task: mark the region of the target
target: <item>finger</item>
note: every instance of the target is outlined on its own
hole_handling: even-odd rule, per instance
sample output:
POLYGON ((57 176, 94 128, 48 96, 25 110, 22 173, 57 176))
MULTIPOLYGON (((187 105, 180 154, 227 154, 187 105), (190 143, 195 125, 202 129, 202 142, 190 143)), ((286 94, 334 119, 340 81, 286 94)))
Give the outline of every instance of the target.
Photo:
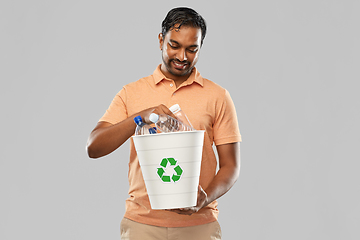
POLYGON ((167 209, 165 210, 170 211, 178 214, 185 215, 191 215, 196 212, 193 208, 181 208, 179 209, 167 209))
POLYGON ((186 211, 174 210, 176 211, 172 211, 174 212, 181 215, 191 215, 195 212, 191 211, 186 211))
POLYGON ((164 210, 171 211, 187 211, 191 209, 189 208, 177 208, 175 209, 166 209, 164 210))

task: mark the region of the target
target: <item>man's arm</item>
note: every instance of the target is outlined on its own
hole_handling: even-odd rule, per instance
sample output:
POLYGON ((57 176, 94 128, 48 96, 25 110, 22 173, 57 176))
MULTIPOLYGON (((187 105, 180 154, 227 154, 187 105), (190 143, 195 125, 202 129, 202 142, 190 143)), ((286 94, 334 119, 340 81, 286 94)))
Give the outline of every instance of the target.
POLYGON ((112 152, 122 145, 127 139, 131 137, 135 130, 136 125, 130 117, 114 125, 110 123, 106 122, 98 122, 96 126, 89 136, 87 144, 87 153, 90 158, 98 158, 106 155, 112 152))
POLYGON ((213 180, 208 187, 204 190, 199 185, 198 194, 197 206, 188 208, 180 209, 169 210, 182 214, 190 215, 198 211, 223 195, 231 188, 239 177, 240 169, 240 142, 218 145, 217 150, 219 157, 219 170, 213 180))
POLYGON ((139 115, 143 118, 145 122, 150 121, 146 118, 153 112, 159 114, 167 114, 174 117, 170 110, 164 105, 159 105, 159 106, 146 109, 138 113, 133 115, 118 123, 113 125, 113 124, 106 122, 98 122, 96 126, 89 136, 87 143, 87 151, 90 158, 98 158, 106 155, 112 152, 122 145, 128 139, 133 135, 135 131, 136 125, 133 119, 134 117, 139 115))
POLYGON ((240 142, 225 144, 217 146, 217 150, 219 157, 219 170, 213 181, 210 184, 205 191, 207 194, 207 201, 204 206, 208 205, 208 204, 217 199, 226 193, 234 184, 237 180, 239 176, 240 172, 240 142))

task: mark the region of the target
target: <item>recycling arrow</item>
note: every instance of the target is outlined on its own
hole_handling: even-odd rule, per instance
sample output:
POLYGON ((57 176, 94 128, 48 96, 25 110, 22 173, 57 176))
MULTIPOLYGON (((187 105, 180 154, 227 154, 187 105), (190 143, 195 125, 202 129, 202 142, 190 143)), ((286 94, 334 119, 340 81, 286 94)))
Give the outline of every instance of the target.
POLYGON ((160 161, 160 166, 161 167, 157 168, 157 173, 160 178, 163 182, 171 182, 171 179, 174 183, 175 182, 179 181, 182 175, 183 171, 180 165, 176 165, 177 163, 177 161, 173 158, 163 158, 161 162, 160 161), (168 166, 169 162, 170 164, 170 166, 175 166, 174 169, 175 172, 171 177, 167 175, 165 175, 165 170, 168 166))

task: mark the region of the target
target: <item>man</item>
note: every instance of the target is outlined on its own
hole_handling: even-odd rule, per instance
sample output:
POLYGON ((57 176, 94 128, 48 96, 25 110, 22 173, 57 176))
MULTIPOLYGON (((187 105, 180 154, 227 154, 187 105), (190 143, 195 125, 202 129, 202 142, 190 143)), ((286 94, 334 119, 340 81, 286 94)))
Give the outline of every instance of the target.
POLYGON ((228 92, 218 85, 202 77, 195 67, 206 32, 206 25, 204 19, 194 10, 187 8, 175 8, 168 13, 162 24, 162 33, 158 35, 162 58, 162 62, 156 69, 152 75, 126 85, 115 97, 106 112, 90 135, 87 146, 88 153, 91 158, 97 158, 107 155, 119 147, 133 135, 136 127, 133 118, 139 115, 145 120, 152 113, 173 115, 168 108, 177 102, 187 115, 194 128, 205 131, 205 135, 197 204, 196 206, 183 209, 163 210, 152 210, 150 205, 134 145, 132 139, 130 143, 129 182, 129 197, 126 201, 126 210, 124 218, 121 223, 121 233, 122 239, 136 240, 167 239, 221 239, 221 231, 217 219, 218 213, 216 200, 230 189, 238 178, 240 169, 240 145, 241 137, 239 132, 235 108, 228 92), (217 161, 212 146, 215 142, 219 158, 219 170, 216 174, 217 161))

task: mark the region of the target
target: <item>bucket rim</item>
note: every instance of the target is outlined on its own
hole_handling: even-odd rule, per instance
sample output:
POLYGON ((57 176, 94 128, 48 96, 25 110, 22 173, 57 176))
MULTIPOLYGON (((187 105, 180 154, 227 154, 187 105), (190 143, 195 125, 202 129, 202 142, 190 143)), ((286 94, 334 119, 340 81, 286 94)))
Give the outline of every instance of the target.
POLYGON ((153 134, 139 135, 133 135, 132 138, 147 137, 162 136, 166 135, 181 134, 187 133, 202 132, 203 132, 204 134, 205 130, 193 130, 191 131, 182 131, 176 132, 160 133, 153 134))

